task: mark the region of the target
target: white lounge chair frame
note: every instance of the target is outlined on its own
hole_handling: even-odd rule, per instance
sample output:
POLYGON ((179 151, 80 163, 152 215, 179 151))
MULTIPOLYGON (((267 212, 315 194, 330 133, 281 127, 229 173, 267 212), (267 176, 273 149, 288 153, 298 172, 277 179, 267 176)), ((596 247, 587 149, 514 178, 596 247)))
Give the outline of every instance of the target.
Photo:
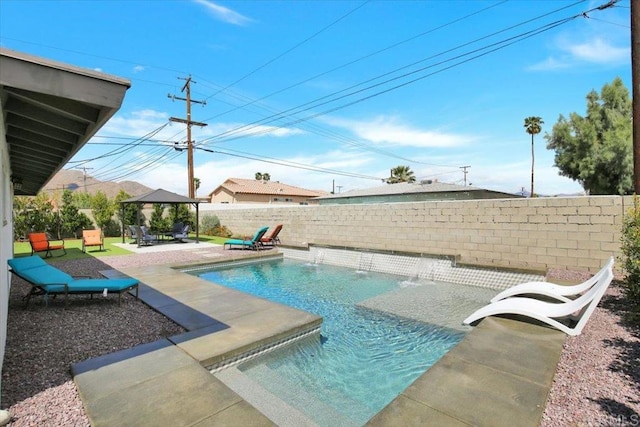
POLYGON ((558 303, 541 301, 533 298, 517 297, 508 298, 491 303, 481 308, 465 319, 463 323, 469 325, 487 316, 509 314, 520 315, 535 319, 556 328, 569 335, 575 336, 580 334, 589 318, 613 279, 612 267, 606 269, 600 281, 577 299, 558 303), (555 319, 569 318, 578 322, 571 328, 555 319))
POLYGON ((605 274, 608 269, 612 269, 614 264, 614 257, 611 257, 604 267, 588 280, 582 283, 575 285, 559 285, 554 283, 537 281, 524 283, 509 288, 501 292, 491 299, 492 303, 506 298, 521 295, 525 295, 542 296, 564 302, 568 302, 573 299, 567 297, 581 294, 596 284, 605 274))

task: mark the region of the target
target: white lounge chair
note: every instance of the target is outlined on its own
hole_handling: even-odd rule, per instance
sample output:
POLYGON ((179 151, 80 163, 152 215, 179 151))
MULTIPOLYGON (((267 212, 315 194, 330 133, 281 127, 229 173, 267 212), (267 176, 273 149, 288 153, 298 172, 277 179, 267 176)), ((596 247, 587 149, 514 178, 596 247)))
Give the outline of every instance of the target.
POLYGON ((614 264, 614 257, 611 257, 604 267, 588 280, 582 283, 575 285, 560 285, 549 282, 529 282, 516 285, 501 292, 491 299, 492 303, 506 298, 521 295, 543 296, 567 303, 573 299, 567 297, 581 294, 596 284, 605 274, 608 269, 612 269, 614 264))
POLYGON ((569 335, 574 336, 579 335, 613 279, 612 267, 605 270, 601 280, 576 299, 558 303, 541 301, 533 298, 517 297, 508 298, 491 303, 479 309, 464 320, 463 323, 469 325, 487 316, 509 314, 526 316, 532 318, 556 328, 569 335), (572 328, 555 319, 569 319, 577 322, 572 328))

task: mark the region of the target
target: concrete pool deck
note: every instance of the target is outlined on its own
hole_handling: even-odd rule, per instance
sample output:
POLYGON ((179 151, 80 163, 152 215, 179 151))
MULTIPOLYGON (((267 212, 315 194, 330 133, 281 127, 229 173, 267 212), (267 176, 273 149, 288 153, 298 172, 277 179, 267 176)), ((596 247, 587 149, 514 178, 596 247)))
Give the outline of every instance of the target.
MULTIPOLYGON (((72 366, 72 373, 92 425, 180 425, 191 426, 222 425, 271 425, 275 423, 218 379, 207 369, 256 349, 316 330, 322 321, 318 316, 221 287, 165 265, 123 269, 122 273, 140 279, 140 299, 187 329, 184 334, 78 363, 72 366)), ((545 327, 509 319, 489 318, 483 321, 444 357, 368 422, 372 426, 395 425, 511 425, 534 426, 539 425, 565 336, 560 332, 545 327)), ((294 419, 287 425, 298 425, 294 419)))

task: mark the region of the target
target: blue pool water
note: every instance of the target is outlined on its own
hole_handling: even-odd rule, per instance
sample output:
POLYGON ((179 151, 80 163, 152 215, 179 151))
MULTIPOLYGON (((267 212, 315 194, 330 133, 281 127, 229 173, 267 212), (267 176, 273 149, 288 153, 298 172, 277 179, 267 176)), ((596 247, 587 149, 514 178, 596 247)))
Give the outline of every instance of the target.
POLYGON ((323 316, 321 338, 306 339, 295 344, 245 363, 238 368, 252 379, 321 425, 361 425, 384 407, 463 338, 465 333, 357 306, 359 302, 398 289, 403 279, 398 276, 376 273, 363 273, 336 266, 306 264, 295 260, 286 259, 198 273, 201 278, 232 288, 323 316))

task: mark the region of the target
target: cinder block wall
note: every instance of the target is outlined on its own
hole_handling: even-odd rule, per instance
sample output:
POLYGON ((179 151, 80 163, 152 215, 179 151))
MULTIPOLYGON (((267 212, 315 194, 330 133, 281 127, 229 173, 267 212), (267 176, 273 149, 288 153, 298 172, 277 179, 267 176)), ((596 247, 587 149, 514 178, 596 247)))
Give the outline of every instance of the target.
POLYGON ((620 256, 620 236, 623 216, 633 202, 632 197, 610 196, 420 202, 383 204, 317 206, 240 210, 207 210, 206 214, 213 213, 234 233, 251 235, 258 228, 265 225, 272 227, 279 223, 285 224, 280 236, 284 244, 305 246, 309 244, 399 252, 459 256, 460 262, 479 265, 528 269, 564 268, 574 270, 597 271, 609 256, 620 256))

